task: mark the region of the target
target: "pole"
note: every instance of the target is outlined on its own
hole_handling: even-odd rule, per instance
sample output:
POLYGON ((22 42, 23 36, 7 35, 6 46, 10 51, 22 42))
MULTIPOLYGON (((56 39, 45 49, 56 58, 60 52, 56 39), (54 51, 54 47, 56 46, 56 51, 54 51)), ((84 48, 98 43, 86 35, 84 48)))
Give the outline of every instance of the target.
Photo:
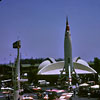
POLYGON ((15 72, 15 76, 14 89, 14 100, 18 100, 19 96, 20 88, 20 60, 19 56, 20 58, 19 48, 17 48, 17 60, 15 72))
POLYGON ((18 89, 20 92, 20 56, 19 47, 18 49, 18 59, 17 68, 18 80, 18 89))

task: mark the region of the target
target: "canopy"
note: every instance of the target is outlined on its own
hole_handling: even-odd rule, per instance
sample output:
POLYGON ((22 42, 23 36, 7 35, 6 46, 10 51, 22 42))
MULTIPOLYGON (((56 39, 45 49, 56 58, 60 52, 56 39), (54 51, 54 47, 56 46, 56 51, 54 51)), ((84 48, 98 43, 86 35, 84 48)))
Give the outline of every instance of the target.
POLYGON ((100 88, 100 86, 98 85, 94 85, 90 87, 93 88, 97 88, 95 89, 100 88))
POLYGON ((78 86, 89 86, 89 84, 85 83, 81 84, 78 86))

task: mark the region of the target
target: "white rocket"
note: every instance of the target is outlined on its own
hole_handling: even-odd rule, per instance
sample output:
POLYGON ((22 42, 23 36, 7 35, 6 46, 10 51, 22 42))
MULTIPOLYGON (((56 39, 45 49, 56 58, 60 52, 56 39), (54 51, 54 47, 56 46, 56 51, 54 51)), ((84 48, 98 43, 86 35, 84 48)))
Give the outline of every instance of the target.
POLYGON ((64 66, 66 74, 66 80, 69 84, 70 86, 72 83, 72 69, 73 71, 72 62, 72 48, 71 37, 70 30, 68 22, 68 16, 66 19, 66 28, 65 33, 64 46, 64 63, 65 61, 64 66))

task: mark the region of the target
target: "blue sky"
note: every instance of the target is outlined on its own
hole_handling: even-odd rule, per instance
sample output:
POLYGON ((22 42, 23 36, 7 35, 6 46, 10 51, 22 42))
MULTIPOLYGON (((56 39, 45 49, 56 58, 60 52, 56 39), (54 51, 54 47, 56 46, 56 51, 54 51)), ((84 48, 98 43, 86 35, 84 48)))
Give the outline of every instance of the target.
POLYGON ((93 60, 95 56, 96 57, 100 58, 100 46, 99 42, 100 34, 100 0, 2 0, 0 3, 0 63, 7 63, 10 61, 14 62, 14 60, 17 54, 17 50, 12 48, 12 43, 19 39, 21 40, 21 44, 22 46, 20 50, 22 59, 23 58, 43 58, 52 57, 57 59, 58 58, 64 58, 64 38, 66 22, 66 16, 68 16, 69 22, 72 41, 72 52, 73 58, 79 56, 83 59, 87 61, 93 60))

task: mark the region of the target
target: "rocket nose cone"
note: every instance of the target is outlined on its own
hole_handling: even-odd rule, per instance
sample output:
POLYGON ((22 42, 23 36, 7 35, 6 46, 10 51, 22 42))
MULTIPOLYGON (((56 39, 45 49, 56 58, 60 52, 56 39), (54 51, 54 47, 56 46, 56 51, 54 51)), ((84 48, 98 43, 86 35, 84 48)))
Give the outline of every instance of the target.
POLYGON ((68 22, 68 17, 66 17, 66 31, 69 31, 70 30, 68 22))
POLYGON ((68 15, 66 18, 66 27, 68 24, 68 15))

